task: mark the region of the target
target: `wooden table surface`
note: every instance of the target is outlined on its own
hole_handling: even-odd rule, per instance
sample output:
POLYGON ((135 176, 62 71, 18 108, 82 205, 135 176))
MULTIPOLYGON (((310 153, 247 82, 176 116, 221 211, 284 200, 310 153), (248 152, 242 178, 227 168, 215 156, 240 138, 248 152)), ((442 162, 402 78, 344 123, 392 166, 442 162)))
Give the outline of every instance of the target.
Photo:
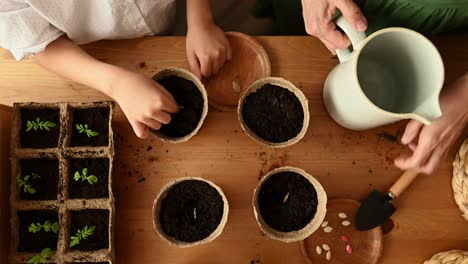
MULTIPOLYGON (((280 76, 291 81, 302 90, 309 99, 311 117, 308 132, 300 143, 284 149, 270 149, 255 143, 242 132, 236 113, 211 109, 199 134, 186 143, 175 145, 163 143, 153 138, 142 140, 135 136, 119 108, 116 113, 114 127, 116 142, 114 189, 116 201, 116 249, 118 263, 236 263, 285 263, 304 263, 298 243, 286 244, 272 240, 263 235, 254 219, 251 203, 252 194, 260 176, 276 166, 289 165, 303 168, 318 179, 327 191, 329 198, 342 197, 362 200, 374 187, 384 191, 401 173, 392 163, 394 157, 406 150, 391 138, 402 134, 405 121, 365 132, 354 132, 341 128, 330 119, 322 104, 321 91, 325 77, 337 62, 316 39, 309 37, 256 37, 270 56, 273 76, 280 76), (155 197, 162 186, 168 182, 182 176, 200 176, 213 181, 223 189, 230 203, 230 215, 223 234, 212 243, 188 249, 178 249, 165 244, 153 231, 151 208, 155 197)), ((468 250, 468 223, 463 220, 454 202, 451 184, 453 155, 461 142, 460 138, 434 175, 419 177, 411 188, 398 199, 398 210, 394 216, 395 228, 385 235, 381 263, 420 263, 439 251, 458 248, 468 250)), ((18 101, 54 102, 59 101, 93 101, 107 99, 103 94, 45 71, 28 59, 17 64, 7 50, 0 50, 0 104, 10 105, 18 101)), ((159 69, 169 66, 189 68, 185 56, 185 39, 181 37, 162 37, 133 40, 105 41, 85 46, 86 50, 98 59, 150 76, 159 69)), ((468 38, 446 38, 434 40, 444 59, 447 81, 452 80, 468 70, 468 38)), ((468 136, 466 128, 462 137, 468 136)))

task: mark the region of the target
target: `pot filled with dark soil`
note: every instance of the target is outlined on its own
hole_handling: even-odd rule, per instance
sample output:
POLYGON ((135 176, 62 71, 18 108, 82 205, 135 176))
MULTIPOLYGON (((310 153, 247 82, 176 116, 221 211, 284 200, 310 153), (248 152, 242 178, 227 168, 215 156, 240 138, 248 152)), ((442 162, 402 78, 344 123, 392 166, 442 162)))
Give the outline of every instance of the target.
POLYGON ((36 253, 40 252, 45 248, 49 248, 52 250, 57 250, 59 227, 59 221, 58 212, 54 210, 32 210, 28 211, 18 211, 18 219, 19 227, 18 225, 19 239, 18 252, 23 252, 36 253))
POLYGON ((109 158, 77 158, 75 159, 69 159, 69 165, 68 178, 69 187, 68 191, 70 199, 86 199, 109 198, 109 158))
POLYGON ((206 90, 203 85, 197 77, 188 71, 180 68, 166 68, 154 75, 153 79, 166 89, 172 95, 181 109, 176 113, 171 115, 171 122, 168 124, 163 124, 159 130, 151 130, 154 135, 162 140, 174 143, 185 142, 195 135, 199 131, 208 112, 208 102, 206 90))
POLYGON ((154 226, 157 233, 161 238, 173 246, 182 247, 190 247, 210 242, 219 236, 222 232, 227 221, 229 209, 228 202, 222 190, 212 182, 201 178, 191 177, 184 177, 165 185, 161 190, 154 202, 153 208, 154 226))
POLYGON ((83 147, 87 146, 92 147, 102 147, 109 146, 109 138, 113 136, 110 134, 111 118, 112 112, 108 102, 97 102, 92 104, 88 103, 74 104, 70 106, 70 117, 71 119, 69 131, 70 135, 67 140, 66 144, 72 147, 83 147))
POLYGON ((239 100, 238 111, 239 119, 242 127, 246 134, 259 143, 272 147, 286 147, 294 144, 304 137, 309 124, 309 118, 308 101, 302 92, 290 82, 281 78, 273 77, 269 77, 255 81, 244 93, 239 100))
POLYGON ((259 182, 254 192, 253 199, 254 215, 262 231, 270 237, 274 239, 289 243, 299 241, 305 239, 318 229, 325 217, 326 211, 327 196, 321 184, 313 177, 301 169, 287 166, 272 170, 263 177, 259 182))
POLYGON ((16 192, 19 193, 19 200, 56 200, 58 195, 59 175, 59 160, 56 158, 26 158, 20 160, 14 164, 15 168, 18 173, 16 177, 16 192))
POLYGON ((60 108, 58 106, 45 107, 40 104, 35 104, 31 103, 26 105, 20 109, 17 115, 19 118, 17 125, 19 129, 19 147, 24 148, 32 148, 36 149, 41 148, 54 148, 58 146, 59 142, 61 126, 60 125, 60 108))
POLYGON ((110 211, 103 209, 88 209, 82 210, 71 211, 71 218, 69 232, 69 240, 67 243, 71 251, 77 250, 82 251, 92 251, 104 249, 108 249, 110 244, 109 241, 110 219, 110 211))

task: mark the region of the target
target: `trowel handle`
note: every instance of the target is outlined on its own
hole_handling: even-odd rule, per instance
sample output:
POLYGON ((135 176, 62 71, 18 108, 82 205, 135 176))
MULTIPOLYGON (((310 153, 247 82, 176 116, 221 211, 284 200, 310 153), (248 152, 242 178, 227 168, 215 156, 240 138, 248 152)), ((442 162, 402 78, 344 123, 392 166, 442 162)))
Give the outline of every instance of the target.
POLYGON ((411 184, 418 175, 419 173, 413 170, 407 170, 401 175, 397 181, 393 184, 389 190, 391 192, 397 197, 411 184))

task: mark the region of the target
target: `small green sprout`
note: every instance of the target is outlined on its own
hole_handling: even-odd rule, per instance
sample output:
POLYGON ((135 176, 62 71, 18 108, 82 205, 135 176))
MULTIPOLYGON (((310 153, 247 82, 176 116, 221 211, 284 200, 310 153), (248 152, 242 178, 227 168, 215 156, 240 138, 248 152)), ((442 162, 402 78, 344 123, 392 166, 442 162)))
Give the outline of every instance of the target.
POLYGON ((87 168, 83 168, 82 170, 82 174, 79 173, 79 171, 76 171, 74 175, 74 179, 75 181, 79 181, 81 178, 81 181, 83 181, 87 180, 90 185, 91 183, 91 185, 97 182, 98 180, 98 178, 94 175, 89 175, 88 177, 88 170, 87 168))
POLYGON ((52 232, 56 234, 57 234, 59 228, 58 223, 58 222, 51 223, 51 222, 47 220, 44 224, 39 223, 31 223, 31 225, 29 227, 29 232, 34 233, 36 233, 40 231, 40 230, 44 230, 46 232, 52 232))
POLYGON ((36 131, 39 130, 43 130, 50 131, 52 127, 53 128, 56 127, 56 123, 55 123, 51 121, 41 121, 39 117, 38 118, 37 116, 36 121, 32 121, 28 120, 27 123, 27 127, 26 132, 28 132, 32 129, 36 131))
POLYGON ((94 137, 99 135, 99 132, 91 130, 88 126, 88 124, 76 124, 76 128, 80 134, 85 132, 88 137, 89 138, 94 137))
POLYGON ((75 236, 71 236, 70 247, 73 247, 79 244, 81 240, 83 240, 94 234, 94 233, 96 226, 92 225, 94 226, 89 227, 86 225, 82 230, 78 230, 75 236))
POLYGON ((34 256, 28 260, 27 264, 43 264, 47 263, 49 259, 52 254, 52 252, 50 248, 44 248, 39 255, 34 256))
POLYGON ((37 179, 41 178, 40 175, 36 174, 37 173, 32 173, 31 175, 27 175, 22 178, 21 177, 19 174, 17 177, 17 183, 20 189, 23 188, 23 191, 32 195, 36 193, 37 192, 35 188, 32 187, 32 183, 29 181, 32 177, 32 179, 37 179))

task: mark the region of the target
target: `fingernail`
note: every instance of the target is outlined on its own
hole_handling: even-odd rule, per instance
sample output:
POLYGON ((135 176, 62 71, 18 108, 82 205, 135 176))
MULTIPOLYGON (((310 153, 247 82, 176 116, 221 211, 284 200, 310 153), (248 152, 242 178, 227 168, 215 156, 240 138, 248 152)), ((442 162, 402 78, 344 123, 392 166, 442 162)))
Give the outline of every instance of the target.
POLYGON ((357 30, 362 32, 366 30, 367 26, 367 23, 362 19, 360 20, 356 23, 357 29, 357 30))

